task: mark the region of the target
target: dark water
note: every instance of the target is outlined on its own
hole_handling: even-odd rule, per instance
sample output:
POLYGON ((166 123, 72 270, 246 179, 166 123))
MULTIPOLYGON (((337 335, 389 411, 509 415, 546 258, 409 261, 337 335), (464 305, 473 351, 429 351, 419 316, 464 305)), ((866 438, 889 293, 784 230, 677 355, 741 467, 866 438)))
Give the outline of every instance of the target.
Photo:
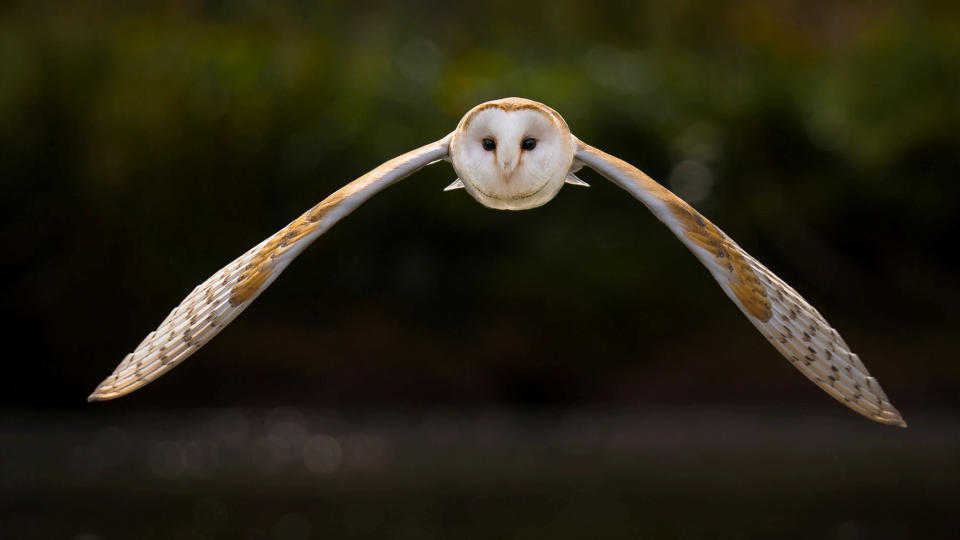
POLYGON ((499 411, 353 414, 280 408, 272 410, 181 410, 153 413, 92 410, 89 414, 52 411, 0 418, 0 537, 87 540, 130 538, 236 538, 292 540, 345 538, 827 538, 836 539, 952 537, 959 524, 956 501, 960 495, 960 416, 930 411, 910 414, 911 427, 905 430, 873 424, 843 410, 691 409, 629 413, 597 411, 546 416, 499 411))

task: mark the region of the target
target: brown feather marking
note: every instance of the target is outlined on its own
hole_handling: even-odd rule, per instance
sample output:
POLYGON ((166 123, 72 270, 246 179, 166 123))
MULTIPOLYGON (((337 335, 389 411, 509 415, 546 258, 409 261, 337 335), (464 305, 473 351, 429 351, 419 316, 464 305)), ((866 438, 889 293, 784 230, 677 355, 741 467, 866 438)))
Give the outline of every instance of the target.
POLYGON ((272 273, 272 259, 286 247, 308 233, 313 225, 306 220, 306 213, 269 239, 245 267, 231 291, 229 300, 231 305, 236 306, 252 298, 272 273))
POLYGON ((272 273, 272 260, 306 236, 317 230, 327 213, 369 186, 371 181, 375 180, 381 176, 374 173, 381 168, 393 168, 404 162, 406 158, 400 156, 385 163, 378 168, 357 180, 348 184, 335 192, 300 216, 284 228, 272 236, 254 256, 245 267, 231 293, 229 301, 233 307, 249 300, 253 297, 272 273))
POLYGON ((262 268, 252 268, 248 266, 246 273, 242 274, 237 284, 233 288, 229 299, 231 306, 237 306, 252 298, 273 271, 267 264, 262 268))
POLYGON ((344 200, 353 194, 355 190, 350 190, 348 185, 313 207, 270 238, 245 267, 232 290, 229 300, 232 306, 236 306, 250 299, 257 292, 272 273, 272 259, 279 255, 288 248, 316 230, 325 214, 344 200))
POLYGON ((551 108, 541 103, 521 98, 505 98, 484 103, 475 107, 468 112, 461 121, 458 131, 464 132, 476 115, 476 114, 484 110, 493 108, 501 110, 505 112, 511 112, 523 110, 533 110, 545 113, 554 125, 562 125, 565 131, 567 129, 565 121, 561 115, 551 108))
POLYGON ((726 258, 732 263, 724 265, 731 274, 728 284, 740 302, 752 316, 763 322, 768 321, 772 316, 772 309, 764 286, 741 253, 740 249, 718 228, 684 202, 665 200, 672 212, 683 228, 685 237, 718 258, 726 258))

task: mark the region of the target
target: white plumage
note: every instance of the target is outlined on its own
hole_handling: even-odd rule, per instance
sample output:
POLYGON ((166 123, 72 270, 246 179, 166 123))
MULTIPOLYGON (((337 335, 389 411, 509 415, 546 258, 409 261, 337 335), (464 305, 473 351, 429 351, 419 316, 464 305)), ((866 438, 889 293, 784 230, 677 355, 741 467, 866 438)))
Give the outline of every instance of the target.
POLYGON ((447 156, 448 137, 393 159, 340 189, 282 229, 229 264, 193 290, 167 317, 156 331, 150 333, 89 396, 89 400, 108 400, 127 394, 151 382, 187 358, 211 339, 237 316, 317 237, 375 193, 426 165, 447 156))
POLYGON ((347 185, 219 271, 196 289, 97 387, 89 400, 114 399, 144 386, 193 354, 249 305, 307 245, 376 192, 427 165, 443 159, 450 161, 459 176, 446 190, 463 188, 480 203, 491 208, 517 210, 534 208, 550 201, 565 184, 587 185, 572 174, 585 164, 631 193, 653 212, 704 264, 727 295, 782 355, 827 393, 860 414, 884 424, 907 426, 875 379, 837 333, 809 303, 684 201, 631 165, 586 144, 572 135, 562 117, 554 110, 538 102, 517 98, 509 98, 480 104, 465 115, 454 132, 440 140, 393 159, 347 185))

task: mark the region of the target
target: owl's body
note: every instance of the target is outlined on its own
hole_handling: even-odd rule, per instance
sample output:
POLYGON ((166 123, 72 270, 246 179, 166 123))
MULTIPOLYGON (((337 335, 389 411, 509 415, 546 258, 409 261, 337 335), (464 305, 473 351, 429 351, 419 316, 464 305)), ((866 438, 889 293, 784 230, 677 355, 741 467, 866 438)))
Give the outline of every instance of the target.
POLYGON ((572 175, 584 164, 634 195, 694 253, 747 318, 797 369, 832 396, 860 414, 884 424, 907 426, 874 378, 838 334, 809 303, 688 204, 631 165, 586 144, 572 135, 565 121, 555 110, 536 102, 516 97, 480 104, 465 115, 454 132, 444 138, 386 162, 369 173, 348 184, 230 264, 195 289, 97 388, 89 400, 105 400, 122 396, 154 380, 200 348, 253 301, 307 245, 375 193, 423 167, 440 160, 450 161, 460 178, 447 189, 463 187, 475 200, 490 208, 516 210, 535 208, 552 200, 565 183, 587 185, 572 175))

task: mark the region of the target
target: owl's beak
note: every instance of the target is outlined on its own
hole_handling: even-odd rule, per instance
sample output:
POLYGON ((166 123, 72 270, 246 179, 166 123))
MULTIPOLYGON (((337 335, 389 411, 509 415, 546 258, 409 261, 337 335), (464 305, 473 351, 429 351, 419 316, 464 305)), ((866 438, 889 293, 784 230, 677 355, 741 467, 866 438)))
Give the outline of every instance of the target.
POLYGON ((505 182, 509 182, 513 173, 517 166, 519 161, 519 152, 503 151, 498 155, 501 168, 502 175, 505 182))

